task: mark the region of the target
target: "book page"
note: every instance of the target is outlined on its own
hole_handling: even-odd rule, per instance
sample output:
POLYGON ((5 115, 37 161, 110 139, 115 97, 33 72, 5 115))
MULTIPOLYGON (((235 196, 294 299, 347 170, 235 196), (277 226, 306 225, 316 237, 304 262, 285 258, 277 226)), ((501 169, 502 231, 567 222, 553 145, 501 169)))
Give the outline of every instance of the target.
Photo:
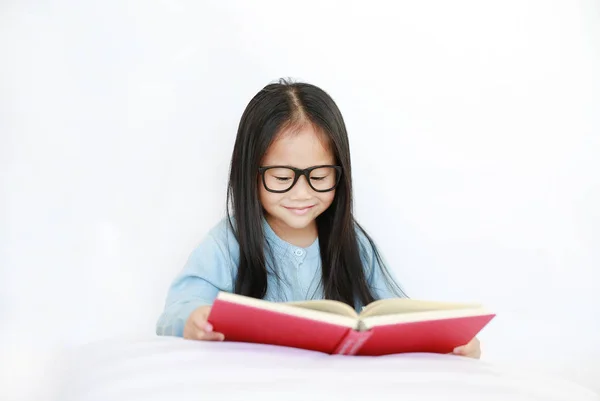
POLYGON ((217 299, 224 301, 273 312, 339 325, 352 328, 356 328, 358 325, 357 315, 352 308, 342 303, 334 301, 310 301, 290 303, 274 302, 239 295, 226 292, 219 292, 217 299), (325 304, 333 304, 329 306, 325 304), (347 309, 343 307, 347 306, 347 309))
POLYGON ((403 313, 383 315, 378 315, 365 318, 361 321, 360 327, 364 330, 368 330, 374 327, 388 325, 403 323, 430 321, 445 319, 450 319, 466 317, 493 315, 488 311, 482 308, 462 308, 460 309, 450 309, 430 311, 417 311, 409 313, 403 313))
POLYGON ((307 301, 289 302, 285 304, 301 308, 319 311, 345 316, 352 318, 358 318, 358 315, 355 310, 348 305, 344 303, 338 301, 326 300, 310 300, 312 301, 307 301))
POLYGON ((420 312, 448 310, 467 309, 479 308, 481 306, 477 304, 449 303, 445 302, 426 301, 401 298, 395 298, 376 301, 366 306, 361 313, 359 317, 363 318, 396 314, 402 314, 420 312))

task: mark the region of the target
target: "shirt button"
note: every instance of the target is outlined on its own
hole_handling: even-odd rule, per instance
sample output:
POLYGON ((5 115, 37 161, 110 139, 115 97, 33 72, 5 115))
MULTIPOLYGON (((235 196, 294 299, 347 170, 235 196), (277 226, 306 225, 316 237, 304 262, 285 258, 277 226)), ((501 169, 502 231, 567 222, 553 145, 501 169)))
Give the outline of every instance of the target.
POLYGON ((302 256, 304 252, 300 249, 296 249, 294 253, 295 253, 296 256, 302 256))

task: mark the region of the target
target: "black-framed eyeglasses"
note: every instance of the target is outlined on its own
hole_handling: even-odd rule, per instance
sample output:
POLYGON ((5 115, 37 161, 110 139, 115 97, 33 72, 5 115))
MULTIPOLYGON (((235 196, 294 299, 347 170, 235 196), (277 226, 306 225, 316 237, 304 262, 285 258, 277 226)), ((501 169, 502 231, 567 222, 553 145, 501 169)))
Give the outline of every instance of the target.
POLYGON ((333 165, 319 165, 304 169, 300 169, 288 166, 268 166, 260 167, 259 169, 265 189, 270 192, 277 193, 283 193, 289 191, 297 182, 300 176, 304 176, 312 189, 317 192, 328 192, 334 190, 339 183, 342 173, 342 167, 333 165))

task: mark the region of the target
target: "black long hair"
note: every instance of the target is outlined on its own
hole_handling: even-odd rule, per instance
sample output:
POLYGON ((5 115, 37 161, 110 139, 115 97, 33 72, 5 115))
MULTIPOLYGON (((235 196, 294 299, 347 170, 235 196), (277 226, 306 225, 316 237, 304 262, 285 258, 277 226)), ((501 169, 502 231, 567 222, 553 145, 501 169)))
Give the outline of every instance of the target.
POLYGON ((349 140, 342 115, 334 101, 325 91, 311 84, 294 82, 282 79, 275 83, 267 85, 252 98, 241 117, 231 160, 227 199, 227 213, 230 226, 239 244, 240 257, 235 287, 236 293, 260 299, 266 295, 268 270, 265 261, 265 235, 263 231, 263 211, 258 194, 258 171, 260 163, 268 148, 283 128, 296 124, 311 123, 325 135, 334 154, 337 164, 342 167, 342 176, 331 206, 316 219, 317 224, 322 270, 321 284, 325 298, 343 302, 354 307, 357 301, 365 305, 375 300, 375 296, 368 284, 365 269, 361 260, 356 230, 361 230, 369 242, 378 261, 388 285, 400 296, 402 291, 388 273, 373 241, 353 217, 352 178, 349 140))

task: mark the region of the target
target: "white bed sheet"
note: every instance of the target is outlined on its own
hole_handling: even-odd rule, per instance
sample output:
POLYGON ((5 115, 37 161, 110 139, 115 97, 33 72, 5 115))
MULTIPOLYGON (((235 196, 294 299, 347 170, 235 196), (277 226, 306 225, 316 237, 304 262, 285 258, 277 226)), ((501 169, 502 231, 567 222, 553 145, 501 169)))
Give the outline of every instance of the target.
POLYGON ((487 401, 491 400, 532 401, 591 401, 600 399, 595 393, 578 385, 553 377, 526 372, 518 372, 481 361, 447 355, 410 354, 381 357, 359 357, 333 356, 287 348, 251 344, 198 342, 166 337, 140 341, 105 342, 82 347, 69 356, 62 387, 57 398, 62 401, 120 401, 255 400, 259 401, 274 400, 410 400, 487 401))

